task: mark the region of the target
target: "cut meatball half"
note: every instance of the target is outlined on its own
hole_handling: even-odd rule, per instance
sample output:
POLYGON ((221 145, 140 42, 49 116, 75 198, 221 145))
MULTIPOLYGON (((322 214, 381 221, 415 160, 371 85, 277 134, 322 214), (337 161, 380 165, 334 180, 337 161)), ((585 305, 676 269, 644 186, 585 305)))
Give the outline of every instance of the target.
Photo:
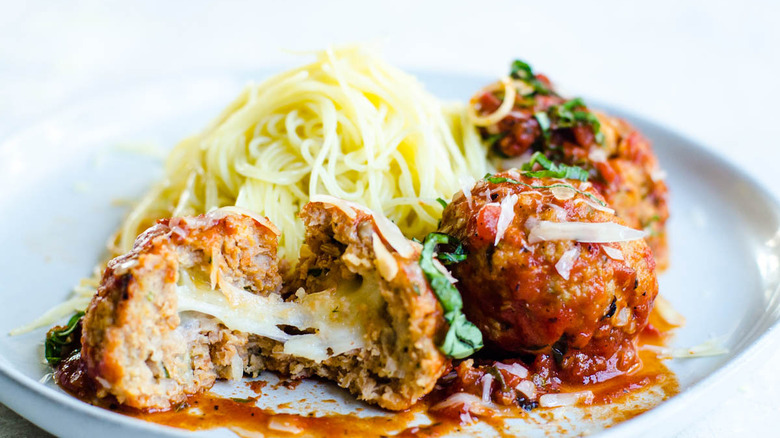
POLYGON ((603 198, 587 183, 578 181, 527 177, 516 171, 508 171, 478 182, 468 194, 459 193, 444 211, 440 231, 460 239, 468 254, 466 260, 453 265, 452 274, 458 279, 466 316, 480 328, 490 349, 512 357, 521 354, 533 355, 546 364, 564 381, 572 383, 593 383, 635 370, 639 362, 636 352, 636 338, 646 323, 658 289, 652 252, 643 238, 645 233, 630 228, 603 203, 603 198))
POLYGON ((184 400, 189 395, 211 386, 217 378, 241 378, 247 361, 246 334, 227 329, 219 320, 202 313, 185 311, 193 297, 181 285, 194 283, 218 295, 213 289, 236 290, 259 296, 277 294, 282 285, 276 256, 278 230, 265 219, 233 209, 222 209, 203 216, 163 220, 138 237, 131 252, 109 262, 98 291, 89 306, 83 321, 82 359, 97 388, 97 397, 113 396, 122 404, 141 409, 166 409, 184 400))
POLYGON ((332 320, 342 331, 334 331, 334 345, 319 358, 302 358, 299 352, 308 347, 307 340, 300 338, 301 345, 284 344, 268 339, 258 339, 259 356, 263 357, 263 367, 298 377, 314 375, 332 380, 362 399, 392 410, 406 409, 431 390, 450 362, 437 348, 447 332, 442 310, 419 265, 420 245, 406 239, 391 221, 358 205, 327 196, 318 196, 303 208, 301 215, 306 227, 306 241, 301 253, 301 259, 286 288, 292 298, 308 308, 316 309, 323 319, 332 320))
POLYGON ((393 410, 405 409, 431 390, 449 362, 436 347, 446 331, 442 311, 417 262, 420 246, 406 239, 390 221, 356 205, 332 198, 308 204, 302 212, 308 235, 302 258, 284 290, 277 257, 277 230, 264 218, 233 208, 224 208, 203 216, 163 220, 139 237, 132 252, 111 261, 83 322, 82 358, 98 389, 98 397, 114 396, 122 404, 143 409, 167 409, 185 400, 186 396, 210 387, 217 378, 236 379, 268 369, 295 377, 318 376, 329 379, 365 400, 393 410))

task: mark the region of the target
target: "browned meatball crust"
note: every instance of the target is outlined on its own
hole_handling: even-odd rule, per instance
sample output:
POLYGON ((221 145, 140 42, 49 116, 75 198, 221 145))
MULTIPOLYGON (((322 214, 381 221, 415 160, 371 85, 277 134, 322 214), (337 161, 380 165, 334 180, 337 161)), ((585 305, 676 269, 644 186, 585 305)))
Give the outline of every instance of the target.
POLYGON ((559 374, 564 381, 586 383, 599 381, 630 370, 638 363, 635 347, 636 337, 645 325, 657 291, 655 264, 651 251, 641 236, 636 240, 607 243, 587 243, 566 239, 549 238, 540 240, 534 229, 543 223, 610 223, 621 226, 626 224, 599 203, 603 200, 590 184, 577 181, 527 178, 514 170, 497 175, 517 182, 492 183, 482 179, 467 196, 460 192, 444 211, 440 230, 461 240, 469 254, 466 260, 454 265, 452 271, 464 301, 464 314, 481 329, 489 347, 506 354, 527 353, 553 357, 559 374), (514 205, 508 209, 511 219, 501 236, 501 214, 516 197, 514 205), (540 187, 560 186, 554 190, 540 187))
POLYGON ((213 265, 223 277, 237 287, 260 294, 275 293, 281 288, 281 282, 276 255, 277 245, 277 231, 270 222, 257 220, 249 216, 219 210, 213 213, 196 217, 163 220, 138 237, 131 252, 110 261, 97 292, 89 306, 83 321, 82 356, 87 372, 96 383, 98 397, 114 396, 120 403, 136 408, 166 409, 184 400, 187 395, 211 386, 217 377, 240 378, 247 358, 245 334, 229 330, 217 322, 209 319, 195 319, 184 325, 178 311, 176 289, 181 273, 186 270, 198 271, 207 276, 213 265))

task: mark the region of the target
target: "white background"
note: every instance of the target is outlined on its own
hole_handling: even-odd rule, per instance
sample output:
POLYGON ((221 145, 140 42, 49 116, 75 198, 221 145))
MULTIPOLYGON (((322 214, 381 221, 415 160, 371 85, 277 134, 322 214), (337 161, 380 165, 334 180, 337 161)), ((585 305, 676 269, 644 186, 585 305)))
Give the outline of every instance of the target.
MULTIPOLYGON (((780 3, 769 1, 655 1, 642 3, 623 1, 484 1, 480 2, 401 0, 381 4, 355 1, 241 2, 234 1, 34 2, 0 1, 0 142, 11 133, 94 92, 162 77, 237 71, 249 72, 290 65, 297 60, 281 49, 316 49, 332 43, 379 42, 388 61, 408 69, 477 73, 491 78, 504 73, 510 60, 518 56, 530 62, 569 93, 593 97, 630 110, 693 138, 749 172, 780 198, 780 110, 780 3)), ((780 356, 777 352, 758 369, 748 370, 723 388, 721 405, 681 433, 681 437, 776 435, 774 421, 780 414, 780 356)), ((0 405, 0 434, 37 433, 30 425, 0 405)))

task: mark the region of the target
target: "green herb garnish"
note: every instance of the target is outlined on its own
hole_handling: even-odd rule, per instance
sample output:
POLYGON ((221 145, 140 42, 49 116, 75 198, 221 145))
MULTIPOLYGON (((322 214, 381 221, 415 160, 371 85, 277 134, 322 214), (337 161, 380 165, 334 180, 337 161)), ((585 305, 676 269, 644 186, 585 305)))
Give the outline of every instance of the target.
POLYGON ((65 327, 53 327, 46 335, 44 356, 46 360, 51 366, 55 366, 69 355, 76 351, 80 351, 81 346, 80 331, 79 329, 81 320, 85 314, 82 310, 72 316, 65 327))
POLYGON ((535 77, 535 76, 531 67, 529 64, 521 60, 514 60, 511 65, 510 70, 510 76, 517 79, 526 80, 530 79, 535 77))
POLYGON ((571 128, 578 124, 583 124, 590 125, 594 134, 594 138, 598 144, 602 144, 604 139, 599 120, 593 113, 574 109, 578 107, 586 108, 584 101, 580 98, 575 98, 568 101, 563 104, 550 107, 547 111, 549 116, 554 120, 556 128, 571 128))
POLYGON ((534 114, 534 117, 537 121, 539 125, 546 143, 549 143, 551 133, 550 131, 551 125, 549 117, 546 112, 540 111, 534 114))
POLYGON ((444 317, 450 326, 444 341, 440 348, 445 355, 458 359, 468 357, 483 347, 482 335, 478 328, 468 321, 462 311, 463 304, 461 296, 458 290, 450 281, 444 273, 440 272, 434 263, 434 255, 437 245, 446 245, 459 244, 457 240, 446 234, 440 233, 430 233, 425 238, 419 264, 445 312, 444 317))
POLYGON ((510 68, 510 77, 521 80, 527 83, 533 88, 535 93, 546 95, 551 94, 551 90, 541 81, 535 75, 530 65, 523 61, 519 60, 514 60, 510 68))
POLYGON ((441 198, 437 198, 436 201, 437 202, 441 205, 443 209, 446 209, 448 202, 445 200, 441 198))
POLYGON ((465 248, 460 241, 451 236, 448 236, 450 240, 451 244, 455 246, 454 250, 449 252, 447 251, 442 251, 440 247, 436 257, 445 265, 449 265, 461 262, 467 258, 467 254, 465 248))
POLYGON ((247 403, 254 402, 255 400, 251 398, 246 398, 230 397, 230 401, 231 400, 238 403, 247 403))
POLYGON ((496 366, 492 366, 487 368, 487 372, 493 376, 495 380, 500 386, 503 392, 509 392, 509 389, 504 378, 502 373, 498 369, 496 366))
POLYGON ((557 178, 574 179, 582 181, 587 181, 589 176, 588 172, 581 168, 576 166, 570 166, 563 164, 557 164, 552 162, 539 152, 535 152, 532 156, 530 161, 524 164, 522 167, 523 172, 526 176, 540 178, 548 177, 557 178), (534 164, 538 164, 545 170, 537 171, 533 171, 534 164))

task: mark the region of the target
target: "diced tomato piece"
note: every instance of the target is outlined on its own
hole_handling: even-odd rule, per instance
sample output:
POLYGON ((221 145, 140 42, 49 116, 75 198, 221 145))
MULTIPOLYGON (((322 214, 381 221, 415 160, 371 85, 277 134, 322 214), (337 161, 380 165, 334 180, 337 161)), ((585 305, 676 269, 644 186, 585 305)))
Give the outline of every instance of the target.
POLYGON ((595 138, 592 127, 589 125, 577 125, 572 127, 572 131, 577 142, 580 146, 584 147, 588 147, 595 142, 595 138))
POLYGON ((598 170, 602 177, 608 185, 612 185, 618 180, 619 176, 608 162, 596 162, 595 165, 596 169, 598 170))
POLYGON ((498 219, 500 214, 500 206, 497 204, 486 204, 479 212, 476 217, 476 235, 473 244, 479 247, 482 247, 493 244, 496 236, 498 219))
POLYGON ((501 105, 502 101, 496 97, 493 93, 487 92, 481 95, 479 99, 480 109, 483 114, 489 114, 496 111, 501 105))

